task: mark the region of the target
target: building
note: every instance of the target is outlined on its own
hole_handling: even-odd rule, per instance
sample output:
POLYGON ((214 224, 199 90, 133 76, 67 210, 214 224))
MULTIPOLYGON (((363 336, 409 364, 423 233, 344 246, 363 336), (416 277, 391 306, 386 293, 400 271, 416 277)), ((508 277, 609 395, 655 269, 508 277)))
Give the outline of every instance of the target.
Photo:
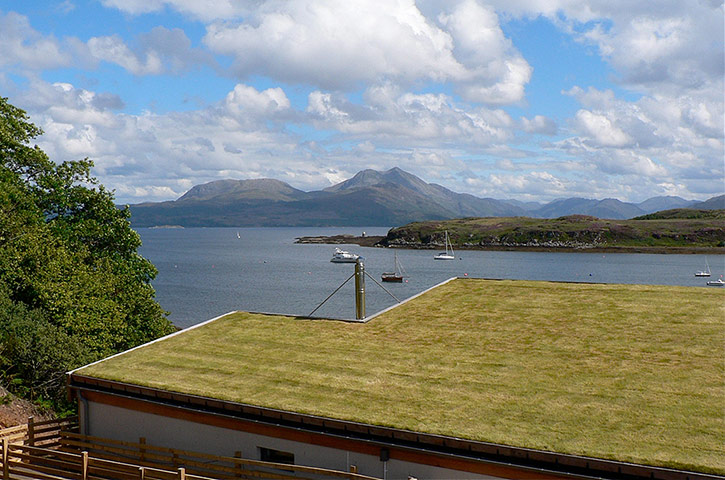
POLYGON ((247 458, 330 468, 384 478, 715 478, 725 472, 722 407, 725 403, 721 365, 713 352, 723 350, 723 292, 699 288, 466 279, 455 279, 362 323, 240 312, 228 314, 69 373, 69 388, 79 402, 81 430, 86 434, 132 442, 143 436, 149 444, 228 455, 239 450, 247 458))

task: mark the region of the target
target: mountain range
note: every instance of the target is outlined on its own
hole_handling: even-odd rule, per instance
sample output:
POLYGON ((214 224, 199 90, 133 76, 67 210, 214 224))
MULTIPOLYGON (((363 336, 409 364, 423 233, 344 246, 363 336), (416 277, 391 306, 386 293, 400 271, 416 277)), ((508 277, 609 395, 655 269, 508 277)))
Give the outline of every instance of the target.
POLYGON ((175 225, 187 227, 302 226, 391 226, 426 220, 440 220, 464 217, 502 217, 521 216, 552 218, 574 214, 580 214, 612 219, 624 219, 668 209, 679 208, 725 209, 725 195, 714 197, 703 203, 672 196, 655 197, 636 204, 609 198, 601 200, 578 198, 559 199, 545 204, 478 197, 454 192, 440 185, 427 183, 418 177, 396 167, 383 172, 367 169, 340 183, 319 191, 304 192, 276 179, 220 180, 194 186, 177 200, 130 205, 132 224, 136 227, 175 225))

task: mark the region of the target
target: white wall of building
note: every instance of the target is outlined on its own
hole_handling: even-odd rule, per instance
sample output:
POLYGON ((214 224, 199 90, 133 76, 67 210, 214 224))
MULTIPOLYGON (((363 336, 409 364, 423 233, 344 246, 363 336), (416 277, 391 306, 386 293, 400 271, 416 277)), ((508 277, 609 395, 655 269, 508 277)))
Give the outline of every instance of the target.
POLYGON ((132 410, 100 403, 82 401, 81 406, 81 421, 84 434, 129 442, 138 442, 144 436, 147 444, 200 452, 232 457, 236 451, 242 451, 242 458, 260 460, 259 447, 294 453, 295 464, 326 468, 348 472, 350 465, 356 465, 360 474, 389 479, 407 479, 411 477, 419 479, 482 479, 495 480, 500 478, 391 459, 383 463, 379 457, 355 452, 229 429, 132 410))

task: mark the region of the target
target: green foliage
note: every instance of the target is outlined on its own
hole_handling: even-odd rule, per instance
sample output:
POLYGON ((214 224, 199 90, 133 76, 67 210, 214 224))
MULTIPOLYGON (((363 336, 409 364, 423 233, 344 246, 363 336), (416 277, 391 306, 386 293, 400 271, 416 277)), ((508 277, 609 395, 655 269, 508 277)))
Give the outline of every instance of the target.
POLYGON ((153 339, 173 331, 173 327, 156 301, 150 282, 158 272, 152 264, 137 253, 141 238, 130 227, 128 209, 120 210, 114 205, 113 195, 91 176, 92 162, 86 159, 55 164, 31 141, 42 132, 28 120, 26 114, 0 97, 0 283, 3 287, 0 297, 0 380, 18 393, 24 393, 32 399, 59 399, 63 397, 62 374, 69 369, 153 339))
POLYGON ((52 324, 42 310, 29 310, 25 304, 13 302, 4 291, 0 296, 0 364, 2 368, 0 375, 16 394, 38 400, 45 400, 46 405, 50 400, 55 400, 55 405, 59 405, 59 400, 63 399, 65 391, 65 372, 81 364, 87 363, 91 358, 77 337, 70 336, 61 328, 52 324))
POLYGON ((675 209, 665 210, 637 217, 633 218, 633 220, 648 220, 671 219, 705 219, 709 218, 714 219, 725 219, 725 210, 718 209, 714 210, 705 210, 681 208, 679 209, 675 209))
POLYGON ((383 244, 400 246, 421 247, 443 244, 444 231, 448 231, 454 246, 466 248, 510 248, 525 247, 529 248, 654 247, 670 248, 675 247, 697 247, 708 248, 721 247, 725 242, 725 210, 706 211, 688 210, 702 214, 687 214, 681 209, 679 214, 666 218, 645 218, 626 220, 613 220, 581 215, 573 215, 552 219, 543 219, 523 217, 468 218, 433 222, 416 222, 390 230, 383 244))

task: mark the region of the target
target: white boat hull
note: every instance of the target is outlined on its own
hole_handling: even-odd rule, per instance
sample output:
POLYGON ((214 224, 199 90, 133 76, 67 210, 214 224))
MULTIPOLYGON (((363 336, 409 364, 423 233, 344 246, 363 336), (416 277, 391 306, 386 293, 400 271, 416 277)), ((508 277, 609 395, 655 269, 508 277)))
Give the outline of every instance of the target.
POLYGON ((455 258, 453 249, 447 230, 445 232, 445 238, 444 242, 445 246, 445 252, 442 252, 434 256, 434 260, 454 260, 455 258))
POLYGON ((335 263, 355 263, 357 262, 357 258, 334 258, 330 260, 330 262, 335 263))
POLYGON ((356 263, 359 258, 359 255, 350 253, 346 251, 336 248, 333 256, 330 261, 333 263, 356 263))

